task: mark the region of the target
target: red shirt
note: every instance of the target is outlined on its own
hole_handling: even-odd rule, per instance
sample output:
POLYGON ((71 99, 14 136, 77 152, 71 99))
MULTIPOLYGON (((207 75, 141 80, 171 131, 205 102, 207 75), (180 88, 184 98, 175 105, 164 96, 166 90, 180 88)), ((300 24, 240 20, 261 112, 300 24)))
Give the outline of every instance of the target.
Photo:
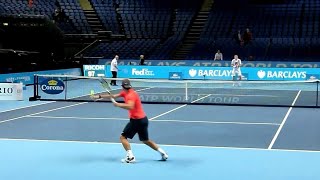
POLYGON ((139 96, 138 93, 131 88, 127 91, 124 90, 120 92, 120 96, 124 98, 125 103, 129 102, 127 101, 132 101, 134 102, 134 106, 133 109, 129 110, 129 118, 136 119, 141 119, 145 117, 146 116, 142 106, 142 104, 139 96))

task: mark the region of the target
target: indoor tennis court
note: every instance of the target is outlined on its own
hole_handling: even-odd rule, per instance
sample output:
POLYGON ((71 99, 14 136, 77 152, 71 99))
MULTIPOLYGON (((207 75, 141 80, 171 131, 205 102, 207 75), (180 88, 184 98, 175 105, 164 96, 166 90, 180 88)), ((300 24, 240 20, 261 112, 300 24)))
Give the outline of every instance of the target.
POLYGON ((2 170, 1 179, 35 179, 122 179, 131 174, 133 178, 142 176, 159 179, 192 179, 196 178, 205 179, 249 179, 269 179, 316 179, 319 175, 317 167, 317 163, 320 159, 318 139, 319 109, 315 108, 242 106, 226 106, 182 104, 143 104, 150 121, 150 137, 169 153, 169 158, 167 162, 159 161, 160 155, 139 142, 136 136, 132 141, 132 148, 137 160, 136 164, 125 164, 120 161, 126 154, 119 142, 119 136, 128 119, 126 110, 115 108, 110 102, 76 102, 36 101, 39 105, 11 110, 2 105, 4 110, 1 114, 0 126, 2 170))

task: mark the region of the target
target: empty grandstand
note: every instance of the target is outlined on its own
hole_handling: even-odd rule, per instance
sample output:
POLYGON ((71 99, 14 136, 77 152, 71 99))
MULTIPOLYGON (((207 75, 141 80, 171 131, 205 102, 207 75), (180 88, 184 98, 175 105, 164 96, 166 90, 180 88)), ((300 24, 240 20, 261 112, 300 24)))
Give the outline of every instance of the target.
MULTIPOLYGON (((121 59, 138 59, 140 54, 144 54, 147 59, 194 59, 198 60, 207 59, 213 59, 215 52, 220 49, 225 57, 229 59, 235 54, 239 54, 243 60, 295 60, 312 61, 318 58, 320 42, 319 23, 320 2, 316 0, 280 0, 268 1, 242 0, 194 0, 188 1, 178 0, 174 1, 168 0, 58 0, 35 0, 31 1, 3 0, 0 6, 0 37, 12 33, 10 26, 20 18, 31 22, 37 19, 46 19, 45 26, 50 27, 62 35, 55 34, 56 40, 63 37, 59 43, 52 43, 49 37, 50 44, 64 48, 64 50, 57 48, 41 46, 41 42, 36 42, 39 46, 35 49, 27 49, 31 46, 21 43, 11 43, 3 37, 1 43, 2 54, 12 49, 19 51, 42 52, 59 59, 73 59, 82 60, 88 58, 112 58, 115 54, 119 54, 121 59), (252 37, 248 40, 242 37, 247 29, 252 33, 252 37), (16 20, 8 20, 9 17, 16 20)), ((34 35, 33 40, 38 39, 42 37, 34 35)))

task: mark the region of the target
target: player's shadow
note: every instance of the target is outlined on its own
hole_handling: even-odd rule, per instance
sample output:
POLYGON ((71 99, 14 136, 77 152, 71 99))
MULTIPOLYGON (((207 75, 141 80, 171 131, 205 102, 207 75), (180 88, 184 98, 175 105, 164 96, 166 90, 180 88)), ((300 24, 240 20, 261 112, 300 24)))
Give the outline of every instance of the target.
POLYGON ((64 161, 70 161, 76 163, 83 163, 85 164, 94 163, 101 162, 99 163, 112 162, 120 162, 120 157, 113 156, 111 155, 109 156, 105 155, 101 156, 97 155, 89 155, 83 156, 85 155, 78 155, 80 156, 76 156, 65 158, 64 157, 64 161))
POLYGON ((137 163, 144 163, 161 164, 170 164, 179 167, 177 166, 186 167, 193 166, 197 164, 201 163, 201 160, 190 158, 186 158, 184 159, 171 157, 167 160, 166 161, 157 159, 137 159, 137 163))

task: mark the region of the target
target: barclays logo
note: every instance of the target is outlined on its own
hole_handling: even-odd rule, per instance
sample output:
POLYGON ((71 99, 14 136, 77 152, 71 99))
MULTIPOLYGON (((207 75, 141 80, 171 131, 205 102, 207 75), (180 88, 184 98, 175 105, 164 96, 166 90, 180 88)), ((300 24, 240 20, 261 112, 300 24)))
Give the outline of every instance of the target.
POLYGON ((261 79, 266 78, 279 78, 284 79, 303 78, 303 79, 306 78, 306 72, 304 71, 266 71, 260 70, 257 72, 257 76, 261 79))
POLYGON ((193 69, 191 69, 189 70, 189 74, 191 77, 195 77, 197 74, 197 70, 193 69))
POLYGON ((263 79, 265 77, 266 73, 265 71, 261 70, 257 72, 257 76, 261 79, 263 79))

